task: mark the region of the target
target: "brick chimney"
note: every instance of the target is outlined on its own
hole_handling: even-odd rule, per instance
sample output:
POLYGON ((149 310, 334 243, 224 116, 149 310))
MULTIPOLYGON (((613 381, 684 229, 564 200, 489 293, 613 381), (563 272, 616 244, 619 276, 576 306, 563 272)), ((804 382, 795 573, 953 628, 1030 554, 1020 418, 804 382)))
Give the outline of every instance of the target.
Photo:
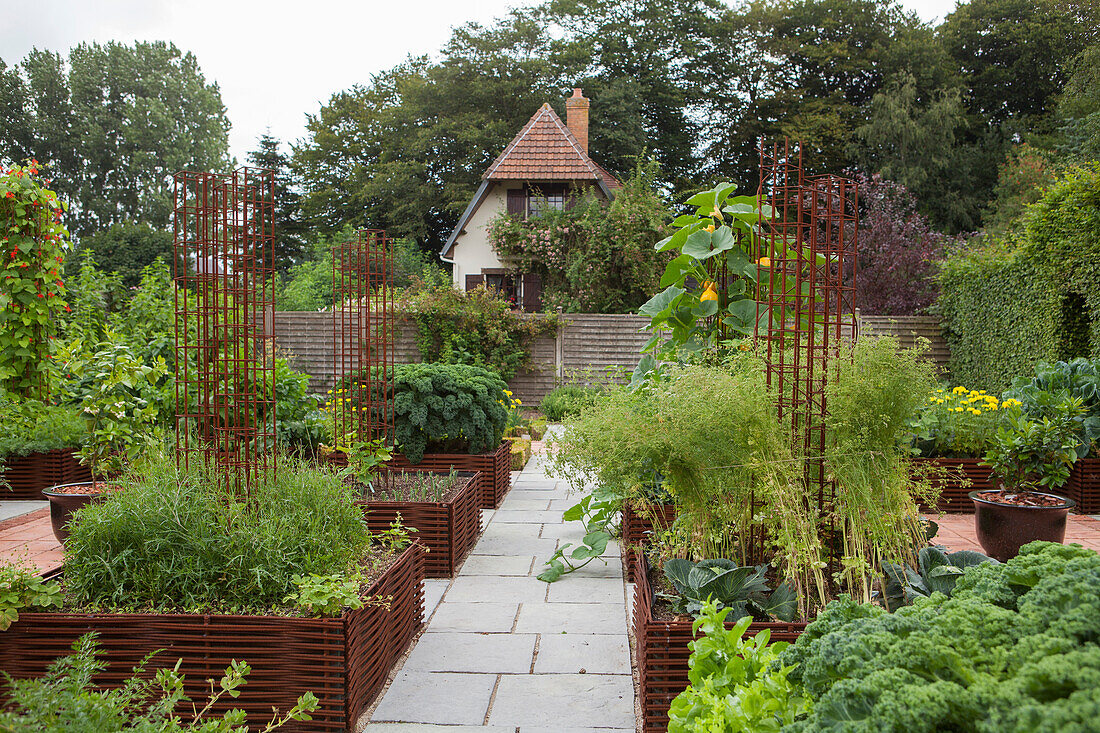
POLYGON ((584 97, 580 88, 575 88, 571 97, 566 100, 566 125, 579 143, 586 155, 589 149, 588 130, 589 126, 589 100, 584 97))

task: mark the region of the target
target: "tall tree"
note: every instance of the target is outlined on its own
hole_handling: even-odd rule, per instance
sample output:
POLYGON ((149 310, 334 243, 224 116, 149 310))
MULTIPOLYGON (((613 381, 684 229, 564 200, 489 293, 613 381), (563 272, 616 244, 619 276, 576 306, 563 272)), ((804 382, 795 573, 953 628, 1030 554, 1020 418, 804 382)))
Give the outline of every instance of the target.
POLYGON ((1062 0, 971 0, 948 15, 938 31, 946 50, 958 65, 970 89, 968 101, 971 112, 993 126, 1013 121, 1018 132, 1051 133, 1051 117, 1056 95, 1067 82, 1069 62, 1097 38, 1100 13, 1093 3, 1062 0))
POLYGON ((294 147, 293 166, 305 189, 304 214, 325 231, 334 231, 345 225, 385 227, 395 236, 413 237, 436 252, 475 190, 486 167, 542 103, 563 93, 551 86, 547 58, 549 39, 544 27, 518 12, 488 27, 469 25, 456 30, 437 64, 424 59, 410 59, 392 70, 374 76, 369 83, 335 95, 307 123, 309 137, 294 147))
POLYGON ((935 225, 944 228, 967 228, 976 223, 978 202, 971 201, 962 189, 967 179, 956 149, 956 131, 965 127, 966 120, 960 94, 957 89, 943 91, 923 103, 918 101, 917 81, 912 74, 903 71, 882 88, 865 107, 866 121, 854 130, 856 139, 849 147, 855 163, 862 169, 904 186, 931 216, 935 225))
POLYGON ((66 222, 77 237, 126 221, 143 222, 157 228, 167 227, 172 207, 171 174, 180 169, 223 170, 228 166, 228 122, 217 85, 206 83, 195 57, 165 42, 137 43, 132 46, 111 42, 104 45, 84 43, 72 49, 65 60, 57 53, 35 50, 0 78, 0 111, 14 122, 0 129, 0 157, 16 161, 30 156, 50 165, 48 175, 73 214, 66 222))
POLYGON ((275 259, 274 266, 280 272, 286 272, 288 268, 302 260, 305 248, 304 235, 308 232, 301 215, 301 195, 297 192, 290 166, 290 157, 280 150, 280 140, 265 132, 258 140, 258 148, 247 154, 248 163, 256 167, 270 170, 274 173, 275 259))
MULTIPOLYGON (((758 140, 785 136, 802 141, 811 173, 842 171, 852 163, 851 150, 855 129, 865 118, 865 108, 887 78, 904 70, 909 62, 902 48, 920 50, 928 46, 920 36, 931 37, 931 32, 911 13, 903 12, 894 0, 754 0, 731 17, 730 52, 741 57, 739 69, 729 84, 733 93, 715 110, 716 134, 706 154, 707 169, 742 182, 753 189, 758 181, 758 140)), ((923 86, 943 76, 930 56, 922 53, 917 55, 923 86)))

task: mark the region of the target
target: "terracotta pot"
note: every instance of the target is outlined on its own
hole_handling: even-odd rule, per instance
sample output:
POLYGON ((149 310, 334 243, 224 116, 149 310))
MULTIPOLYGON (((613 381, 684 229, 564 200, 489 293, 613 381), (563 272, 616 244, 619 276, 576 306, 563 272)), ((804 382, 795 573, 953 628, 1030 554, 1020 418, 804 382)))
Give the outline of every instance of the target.
POLYGON ((968 493, 974 504, 976 533, 979 543, 988 555, 1003 562, 1015 557, 1023 545, 1038 540, 1062 543, 1064 539, 1068 512, 1075 505, 1075 501, 1051 494, 1039 494, 1057 499, 1063 502, 1062 506, 1044 507, 1030 507, 999 503, 978 498, 978 490, 968 493))
POLYGON ((69 532, 67 526, 69 524, 72 513, 93 501, 98 500, 103 494, 98 491, 91 491, 87 493, 68 493, 55 491, 55 489, 73 487, 86 487, 90 489, 96 485, 91 482, 82 482, 54 486, 41 490, 50 502, 51 523, 54 534, 60 543, 64 544, 68 538, 69 532))

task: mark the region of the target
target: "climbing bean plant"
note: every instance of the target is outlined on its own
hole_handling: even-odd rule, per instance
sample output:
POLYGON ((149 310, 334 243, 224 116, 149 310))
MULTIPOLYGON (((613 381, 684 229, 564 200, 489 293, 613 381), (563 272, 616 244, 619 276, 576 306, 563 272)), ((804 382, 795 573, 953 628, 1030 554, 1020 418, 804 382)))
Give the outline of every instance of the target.
POLYGON ((56 329, 56 312, 69 309, 64 299, 65 288, 61 273, 68 242, 68 233, 61 223, 62 205, 40 176, 38 161, 31 160, 26 166, 14 166, 7 170, 0 169, 0 307, 0 387, 26 397, 40 396, 46 392, 51 339, 56 329))

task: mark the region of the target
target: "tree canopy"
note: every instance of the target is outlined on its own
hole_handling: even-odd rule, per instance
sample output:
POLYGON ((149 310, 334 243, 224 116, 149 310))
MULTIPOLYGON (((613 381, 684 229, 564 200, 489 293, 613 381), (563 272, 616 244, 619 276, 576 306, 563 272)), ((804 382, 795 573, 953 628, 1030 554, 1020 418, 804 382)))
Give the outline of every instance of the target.
POLYGON ((34 49, 16 66, 0 65, 0 157, 15 162, 33 157, 49 167, 45 173, 70 209, 68 227, 77 238, 122 222, 141 222, 163 230, 169 223, 172 207, 171 175, 181 169, 222 170, 228 168, 228 121, 217 84, 207 83, 194 56, 164 42, 140 42, 131 46, 114 42, 77 45, 64 59, 59 53, 34 49))

